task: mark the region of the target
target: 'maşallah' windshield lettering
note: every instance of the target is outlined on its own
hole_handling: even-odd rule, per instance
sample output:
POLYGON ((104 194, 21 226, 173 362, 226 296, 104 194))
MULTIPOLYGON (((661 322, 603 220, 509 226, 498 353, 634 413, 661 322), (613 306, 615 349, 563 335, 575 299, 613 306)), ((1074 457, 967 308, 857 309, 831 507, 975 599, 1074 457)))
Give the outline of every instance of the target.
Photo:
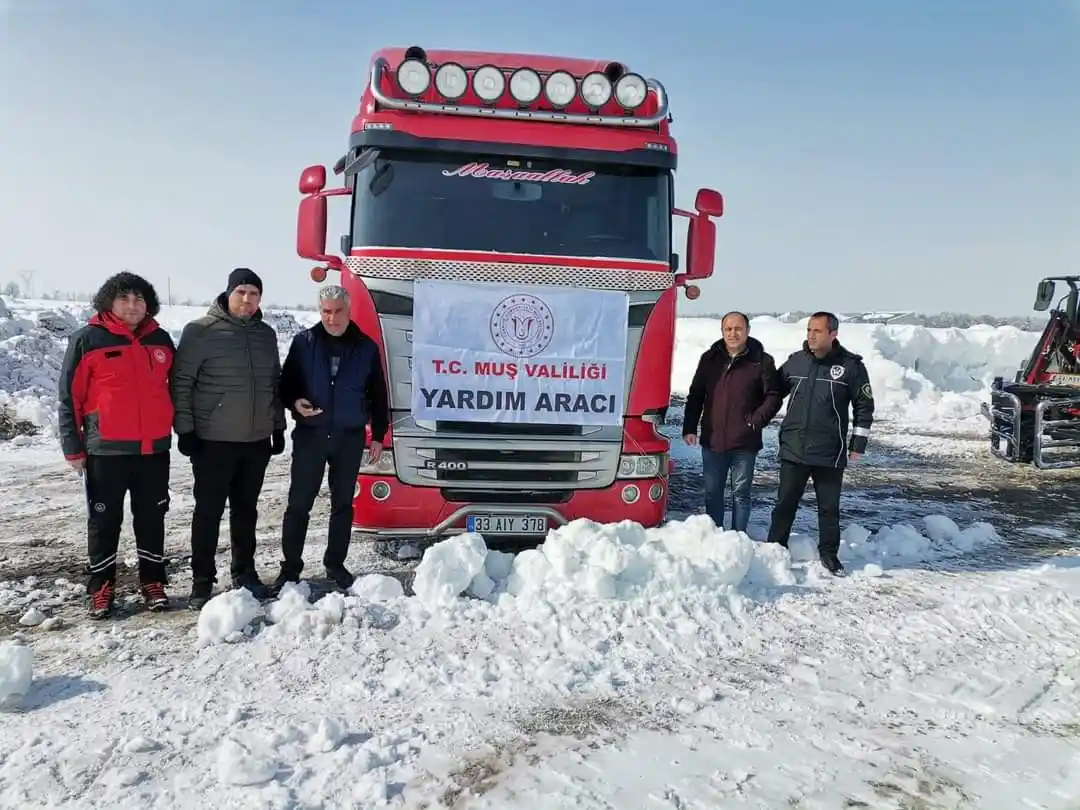
POLYGON ((491 169, 488 163, 473 162, 453 169, 443 169, 442 175, 448 177, 470 177, 488 179, 532 182, 553 183, 571 185, 587 185, 596 173, 591 170, 578 175, 566 169, 558 168, 545 171, 527 171, 508 169, 491 169))

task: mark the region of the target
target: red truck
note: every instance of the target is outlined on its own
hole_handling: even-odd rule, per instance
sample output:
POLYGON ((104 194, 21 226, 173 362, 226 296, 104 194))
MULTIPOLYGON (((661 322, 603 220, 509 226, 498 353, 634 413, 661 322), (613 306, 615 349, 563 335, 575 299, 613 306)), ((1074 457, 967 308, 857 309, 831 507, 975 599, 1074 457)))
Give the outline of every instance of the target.
POLYGON ((661 83, 630 71, 621 62, 488 52, 431 51, 416 46, 375 52, 346 153, 332 170, 345 178, 343 187, 328 189, 325 166, 310 166, 300 175, 297 253, 319 264, 310 273, 319 284, 335 269, 351 298, 352 319, 380 345, 393 417, 380 460, 362 467, 355 490, 354 531, 378 537, 438 538, 466 531, 532 538, 580 517, 604 523, 630 519, 648 527, 662 523, 668 503, 669 441, 658 429, 670 403, 678 287, 692 300, 700 294, 693 281, 711 277, 723 197, 711 188, 697 191, 694 212, 674 207, 676 155, 667 93, 661 83), (341 256, 326 252, 328 196, 351 197, 350 232, 341 237, 341 256), (674 216, 688 218, 685 262, 673 250, 674 216))

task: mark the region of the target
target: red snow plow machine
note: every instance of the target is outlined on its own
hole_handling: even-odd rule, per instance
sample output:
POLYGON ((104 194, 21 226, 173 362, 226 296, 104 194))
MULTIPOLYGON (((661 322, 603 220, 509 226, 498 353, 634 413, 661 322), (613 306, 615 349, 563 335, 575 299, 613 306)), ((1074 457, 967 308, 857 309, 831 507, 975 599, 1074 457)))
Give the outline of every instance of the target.
POLYGON ((1078 302, 1080 298, 1080 276, 1046 277, 1038 285, 1034 309, 1041 312, 1049 310, 1048 322, 1034 350, 1010 383, 998 376, 992 383, 989 403, 983 403, 982 410, 990 422, 991 452, 1007 462, 1032 464, 1041 469, 1070 468, 1080 466, 1080 324, 1078 320, 1078 302), (1058 283, 1068 288, 1052 310, 1058 283))

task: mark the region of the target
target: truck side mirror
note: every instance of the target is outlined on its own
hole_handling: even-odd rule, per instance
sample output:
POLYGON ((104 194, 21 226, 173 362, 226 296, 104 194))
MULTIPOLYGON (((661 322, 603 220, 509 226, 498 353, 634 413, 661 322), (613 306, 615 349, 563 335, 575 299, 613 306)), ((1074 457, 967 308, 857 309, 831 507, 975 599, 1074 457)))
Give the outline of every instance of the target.
POLYGON ((707 279, 712 275, 714 267, 716 243, 716 226, 714 222, 705 216, 697 216, 690 220, 687 238, 687 278, 691 280, 707 279))
POLYGON ((327 179, 326 168, 321 165, 313 165, 302 171, 298 185, 300 193, 307 195, 318 194, 325 188, 327 179))
POLYGON ((1055 281, 1048 279, 1044 279, 1038 284, 1036 300, 1033 308, 1036 311, 1046 311, 1049 307, 1053 300, 1055 289, 1055 281))
POLYGON ((722 217, 724 210, 724 203, 722 195, 718 191, 706 188, 702 188, 696 193, 695 206, 696 210, 707 217, 722 217))
POLYGON ((300 201, 297 225, 297 252, 299 256, 316 261, 324 261, 326 252, 327 226, 327 200, 323 195, 307 196, 300 201))

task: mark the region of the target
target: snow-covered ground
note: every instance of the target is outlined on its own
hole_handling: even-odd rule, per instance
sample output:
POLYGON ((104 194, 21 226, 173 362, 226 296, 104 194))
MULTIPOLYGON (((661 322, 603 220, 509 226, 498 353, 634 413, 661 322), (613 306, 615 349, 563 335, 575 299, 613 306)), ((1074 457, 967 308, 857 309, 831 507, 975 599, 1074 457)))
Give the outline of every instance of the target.
MULTIPOLYGON (((985 493, 974 466, 958 487, 946 489, 949 465, 968 463, 944 447, 984 448, 975 419, 983 385, 997 374, 1010 375, 1037 336, 1004 329, 933 330, 846 324, 840 338, 866 357, 884 419, 866 462, 851 475, 859 522, 845 521, 842 555, 853 576, 838 580, 822 575, 809 534, 794 536, 790 553, 714 527, 704 516, 683 514, 661 529, 579 522, 552 533, 541 547, 510 556, 471 534, 429 547, 418 565, 396 563, 356 541, 349 563, 363 576, 349 595, 331 593, 316 579, 263 606, 237 591, 220 594, 202 614, 129 612, 120 620, 94 624, 83 618, 84 505, 52 437, 59 352, 84 308, 49 314, 52 302, 9 302, 15 318, 0 321, 0 398, 46 428, 41 437, 0 446, 0 664, 0 807, 155 808, 602 808, 1074 808, 1080 800, 1080 566, 1067 545, 1072 532, 1043 507, 1034 518, 1006 511, 1010 499, 1051 497, 1050 487, 1013 475, 1008 491, 985 493)), ((167 550, 177 595, 186 589, 186 528, 191 515, 190 471, 176 458, 167 550)), ((287 457, 272 462, 261 508, 259 564, 272 576, 287 477, 287 457)), ((676 384, 684 391, 699 353, 718 336, 716 323, 680 321, 676 384)), ((802 342, 802 326, 756 319, 752 331, 779 360, 802 342)), ((309 560, 318 560, 325 538, 326 502, 313 515, 309 560)), ((284 343, 313 313, 273 314, 284 343)), ((172 309, 161 320, 175 334, 203 309, 172 309)))

